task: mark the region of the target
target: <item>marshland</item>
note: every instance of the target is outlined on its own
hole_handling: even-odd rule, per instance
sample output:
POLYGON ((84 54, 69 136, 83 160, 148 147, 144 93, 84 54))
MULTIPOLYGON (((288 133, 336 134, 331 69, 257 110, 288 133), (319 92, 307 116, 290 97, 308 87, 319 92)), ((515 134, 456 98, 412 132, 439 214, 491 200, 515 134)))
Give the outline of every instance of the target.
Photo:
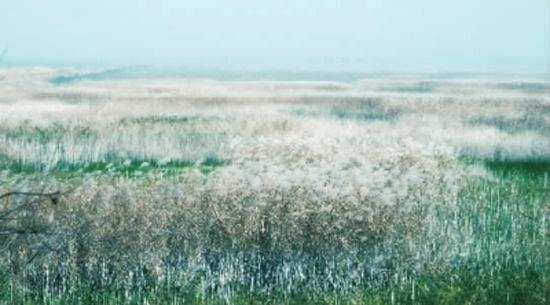
POLYGON ((550 294, 550 82, 540 75, 406 74, 351 75, 312 80, 209 78, 174 75, 170 77, 130 77, 117 70, 34 68, 4 68, 0 70, 0 197, 0 254, 0 304, 549 304, 550 294))

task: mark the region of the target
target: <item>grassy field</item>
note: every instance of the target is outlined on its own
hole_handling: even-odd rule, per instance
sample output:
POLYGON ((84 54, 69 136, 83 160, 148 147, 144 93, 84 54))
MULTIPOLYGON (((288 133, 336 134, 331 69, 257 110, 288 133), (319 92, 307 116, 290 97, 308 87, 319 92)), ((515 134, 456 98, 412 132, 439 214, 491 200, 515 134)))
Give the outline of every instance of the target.
POLYGON ((105 78, 105 72, 38 69, 0 69, 0 196, 9 192, 56 194, 47 196, 10 195, 0 199, 0 304, 550 304, 550 83, 536 78, 495 78, 481 77, 439 78, 432 75, 383 75, 355 81, 252 81, 167 78, 105 78))

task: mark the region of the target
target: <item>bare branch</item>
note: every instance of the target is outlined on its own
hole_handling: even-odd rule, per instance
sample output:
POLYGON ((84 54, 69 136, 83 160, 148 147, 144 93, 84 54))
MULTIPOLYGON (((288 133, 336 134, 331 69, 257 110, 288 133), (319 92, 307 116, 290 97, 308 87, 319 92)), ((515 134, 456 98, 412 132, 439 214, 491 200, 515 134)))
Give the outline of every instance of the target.
POLYGON ((47 193, 43 192, 32 192, 14 191, 8 192, 1 195, 0 196, 0 200, 4 198, 10 197, 13 196, 19 196, 40 197, 45 197, 49 199, 53 205, 56 205, 59 201, 60 197, 68 193, 73 191, 75 188, 71 188, 62 192, 60 191, 51 192, 47 193))
POLYGON ((13 191, 11 192, 10 192, 0 195, 0 199, 2 199, 11 196, 19 196, 17 195, 26 196, 36 196, 53 197, 57 197, 61 195, 61 192, 58 191, 50 193, 45 193, 25 192, 17 191, 13 191))

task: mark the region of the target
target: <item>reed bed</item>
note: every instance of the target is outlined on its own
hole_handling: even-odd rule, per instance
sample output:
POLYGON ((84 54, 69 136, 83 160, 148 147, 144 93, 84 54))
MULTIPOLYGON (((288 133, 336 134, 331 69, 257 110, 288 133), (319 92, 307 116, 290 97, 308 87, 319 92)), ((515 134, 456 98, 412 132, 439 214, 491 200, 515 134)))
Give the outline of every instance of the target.
POLYGON ((259 82, 167 79, 87 80, 56 84, 50 81, 69 71, 48 69, 14 70, 2 70, 0 110, 0 194, 9 192, 50 193, 60 191, 59 197, 9 196, 0 200, 0 304, 494 304, 547 304, 550 300, 549 214, 550 210, 550 100, 545 90, 549 84, 541 80, 522 80, 383 78, 352 82, 259 82))

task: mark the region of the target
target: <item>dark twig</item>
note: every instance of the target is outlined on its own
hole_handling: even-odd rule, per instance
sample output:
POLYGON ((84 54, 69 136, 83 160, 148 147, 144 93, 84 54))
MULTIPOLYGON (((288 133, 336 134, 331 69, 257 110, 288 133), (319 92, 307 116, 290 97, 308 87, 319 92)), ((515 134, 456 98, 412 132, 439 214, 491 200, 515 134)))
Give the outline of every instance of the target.
POLYGON ((52 198, 53 197, 59 197, 62 193, 59 191, 48 193, 27 192, 25 192, 17 191, 13 191, 0 195, 0 199, 1 199, 12 196, 19 196, 17 195, 24 196, 39 196, 52 198))
POLYGON ((32 192, 14 191, 8 192, 1 195, 0 196, 0 200, 4 198, 5 198, 13 196, 21 196, 42 197, 46 197, 50 200, 53 205, 57 205, 61 196, 73 191, 76 188, 71 188, 71 189, 63 191, 64 192, 59 191, 47 193, 39 192, 32 192))

